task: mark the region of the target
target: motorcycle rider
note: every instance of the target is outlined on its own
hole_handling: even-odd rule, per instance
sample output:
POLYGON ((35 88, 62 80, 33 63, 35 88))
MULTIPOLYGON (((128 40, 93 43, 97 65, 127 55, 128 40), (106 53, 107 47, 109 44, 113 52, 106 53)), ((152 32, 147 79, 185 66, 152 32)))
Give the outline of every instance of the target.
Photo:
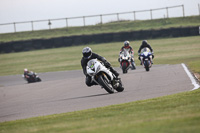
POLYGON ((138 58, 141 62, 141 64, 142 66, 142 61, 141 61, 140 56, 140 53, 143 48, 148 47, 150 50, 152 54, 152 56, 150 56, 151 63, 153 64, 153 60, 154 56, 153 53, 154 53, 152 48, 148 42, 146 41, 148 40, 143 40, 141 45, 138 51, 138 55, 139 57, 138 58))
MULTIPOLYGON (((130 45, 130 42, 129 41, 125 41, 124 43, 124 47, 123 45, 121 49, 120 48, 120 52, 119 56, 124 50, 128 51, 131 56, 131 60, 132 70, 135 69, 135 64, 134 57, 134 53, 133 49, 130 45)), ((119 63, 120 62, 120 58, 118 58, 119 63)))
POLYGON ((24 70, 24 76, 26 79, 29 78, 30 73, 28 69, 26 67, 24 70))
POLYGON ((89 47, 84 47, 86 48, 83 48, 82 52, 83 56, 81 60, 81 64, 83 71, 84 75, 86 76, 86 80, 85 82, 87 86, 97 85, 96 84, 95 82, 91 82, 91 77, 88 75, 86 70, 87 62, 92 59, 97 59, 103 62, 106 68, 109 68, 112 73, 116 76, 116 79, 118 79, 119 73, 111 67, 111 64, 103 57, 91 51, 93 50, 89 47))
POLYGON ((41 82, 42 81, 37 74, 37 73, 32 72, 34 71, 29 71, 26 67, 24 70, 24 75, 21 76, 25 79, 24 80, 28 81, 28 83, 37 82, 41 82))

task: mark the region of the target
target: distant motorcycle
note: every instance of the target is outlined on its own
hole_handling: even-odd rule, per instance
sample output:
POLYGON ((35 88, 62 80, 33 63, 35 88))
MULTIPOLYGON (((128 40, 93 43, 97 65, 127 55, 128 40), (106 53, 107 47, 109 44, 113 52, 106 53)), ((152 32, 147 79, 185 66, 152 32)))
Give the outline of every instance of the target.
POLYGON ((125 50, 121 52, 119 60, 120 64, 120 68, 121 68, 123 73, 127 73, 129 69, 130 67, 131 69, 131 56, 128 51, 125 50))
POLYGON ((104 64, 96 59, 94 59, 90 60, 87 64, 87 67, 86 68, 87 74, 91 76, 92 82, 94 82, 101 86, 103 88, 109 93, 114 93, 114 89, 115 90, 119 92, 121 92, 125 89, 124 88, 122 84, 121 79, 115 79, 115 75, 107 68, 104 65, 104 64))
POLYGON ((26 78, 23 74, 22 76, 28 83, 39 82, 41 82, 41 80, 37 74, 38 73, 35 73, 31 71, 31 72, 27 74, 27 76, 26 78))
POLYGON ((141 54, 139 55, 141 60, 142 64, 146 70, 147 71, 149 71, 152 66, 152 61, 151 63, 152 58, 152 54, 149 48, 146 47, 141 50, 141 54))

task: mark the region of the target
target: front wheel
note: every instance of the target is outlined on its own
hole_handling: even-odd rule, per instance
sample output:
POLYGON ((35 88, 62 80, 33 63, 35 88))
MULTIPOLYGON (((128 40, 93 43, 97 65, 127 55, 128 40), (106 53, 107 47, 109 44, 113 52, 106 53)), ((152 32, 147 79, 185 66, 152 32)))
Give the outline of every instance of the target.
POLYGON ((124 62, 122 64, 122 69, 123 73, 127 73, 127 64, 128 63, 124 62))
POLYGON ((149 62, 150 61, 146 60, 145 59, 144 64, 146 71, 149 71, 149 62))
POLYGON ((106 75, 99 75, 98 79, 98 83, 109 93, 111 94, 114 93, 114 90, 111 84, 110 84, 108 79, 106 75))
POLYGON ((38 76, 37 81, 37 82, 41 82, 41 80, 38 76))

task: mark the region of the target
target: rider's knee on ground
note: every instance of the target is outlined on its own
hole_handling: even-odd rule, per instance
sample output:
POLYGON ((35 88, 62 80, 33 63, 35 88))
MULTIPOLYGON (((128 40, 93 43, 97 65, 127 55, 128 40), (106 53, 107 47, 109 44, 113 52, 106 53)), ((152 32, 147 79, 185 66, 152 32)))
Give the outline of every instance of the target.
POLYGON ((90 87, 91 86, 93 85, 89 82, 91 81, 86 80, 85 83, 86 85, 90 87))
POLYGON ((85 82, 87 86, 92 86, 91 82, 91 78, 88 76, 86 76, 85 82))

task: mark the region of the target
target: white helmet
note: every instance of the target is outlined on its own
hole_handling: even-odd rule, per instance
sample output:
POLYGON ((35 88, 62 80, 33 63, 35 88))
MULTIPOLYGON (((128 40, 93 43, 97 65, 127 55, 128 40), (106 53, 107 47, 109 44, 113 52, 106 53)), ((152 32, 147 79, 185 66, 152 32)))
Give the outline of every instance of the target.
POLYGON ((25 67, 24 72, 28 72, 28 69, 26 68, 25 67))

